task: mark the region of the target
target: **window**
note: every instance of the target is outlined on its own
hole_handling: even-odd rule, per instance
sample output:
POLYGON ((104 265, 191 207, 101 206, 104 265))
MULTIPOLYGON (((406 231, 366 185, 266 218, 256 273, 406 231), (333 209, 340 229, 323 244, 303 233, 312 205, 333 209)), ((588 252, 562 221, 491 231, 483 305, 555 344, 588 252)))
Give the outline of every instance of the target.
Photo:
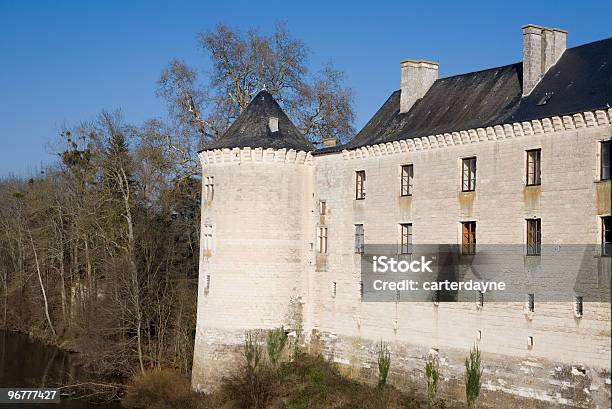
POLYGON ((400 254, 410 254, 413 252, 412 245, 413 241, 412 240, 412 224, 400 224, 401 234, 401 239, 400 254))
POLYGON ((319 201, 319 215, 325 215, 326 213, 326 202, 324 201, 319 201))
POLYGON ((476 222, 462 222, 462 253, 468 255, 475 254, 476 238, 476 222))
POLYGON ((336 298, 337 292, 337 282, 333 282, 332 289, 332 298, 336 298))
POLYGON ((476 187, 476 157, 470 158, 464 158, 462 161, 462 191, 474 191, 476 187))
POLYGON ((364 252, 364 228, 363 224, 356 224, 355 227, 355 253, 359 253, 360 254, 364 252))
POLYGON ((612 256, 612 216, 608 216, 606 217, 602 217, 602 255, 612 256))
POLYGON ((434 290, 432 293, 432 301, 435 306, 438 306, 440 301, 440 290, 434 290))
POLYGON ((413 165, 403 165, 401 168, 401 196, 408 196, 412 195, 413 183, 413 165))
POLYGON ((527 250, 526 248, 527 255, 540 255, 541 251, 541 219, 528 219, 527 222, 527 250))
POLYGON ((364 288, 362 280, 360 283, 360 297, 363 298, 364 292, 364 288))
POLYGON ((327 228, 325 227, 318 227, 318 232, 317 239, 318 245, 317 245, 319 254, 320 253, 326 253, 327 251, 327 228))
POLYGON ((365 199, 365 171, 357 171, 356 174, 356 199, 359 200, 365 199))
POLYGON ((541 185, 541 149, 536 149, 534 150, 528 150, 527 153, 526 176, 526 182, 528 186, 541 185))
POLYGON ((612 170, 611 166, 612 158, 612 140, 608 140, 610 141, 605 141, 601 143, 601 180, 612 180, 612 170))
POLYGON ((210 288, 210 283, 211 279, 210 275, 206 275, 205 288, 207 290, 211 289, 210 288))
POLYGON ((534 298, 534 294, 527 294, 527 296, 526 307, 529 312, 534 312, 535 303, 534 298))
POLYGON ((578 317, 582 317, 583 315, 583 297, 581 296, 576 296, 575 299, 574 304, 574 308, 575 316, 578 317))
POLYGON ((212 251, 213 233, 213 226, 208 224, 204 225, 203 234, 203 242, 204 250, 208 251, 212 251))
POLYGON ((205 178, 205 183, 204 187, 205 199, 206 201, 210 201, 213 199, 214 193, 214 178, 215 177, 211 176, 205 178))

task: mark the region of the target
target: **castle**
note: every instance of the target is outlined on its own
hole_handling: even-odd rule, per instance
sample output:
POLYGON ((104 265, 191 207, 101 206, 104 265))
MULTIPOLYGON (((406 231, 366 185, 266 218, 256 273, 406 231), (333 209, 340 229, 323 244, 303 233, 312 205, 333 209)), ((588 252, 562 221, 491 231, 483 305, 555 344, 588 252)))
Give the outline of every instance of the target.
POLYGON ((281 327, 301 333, 306 343, 354 376, 367 380, 376 374, 376 345, 381 339, 390 345, 392 356, 391 382, 402 388, 404 382, 423 383, 424 358, 434 350, 440 358, 444 393, 459 398, 463 393, 463 358, 475 343, 483 353, 483 398, 501 409, 527 399, 544 406, 609 407, 611 358, 610 256, 612 252, 611 170, 612 124, 612 38, 566 49, 566 31, 529 25, 523 27, 523 60, 515 64, 438 79, 438 63, 409 60, 400 62, 401 84, 352 141, 340 147, 329 141, 319 150, 304 138, 268 92, 261 91, 221 138, 199 153, 203 169, 201 245, 197 324, 192 380, 194 390, 210 390, 239 360, 245 331, 281 327), (517 276, 536 278, 549 268, 563 281, 570 258, 562 262, 547 254, 565 246, 592 245, 582 261, 591 290, 584 292, 569 279, 567 298, 546 299, 538 294, 543 288, 526 288, 521 298, 494 303, 480 294, 466 295, 457 302, 440 302, 434 297, 413 302, 368 302, 364 295, 361 267, 363 248, 370 243, 396 244, 403 254, 410 244, 453 244, 478 254, 480 246, 510 245, 521 249, 517 276), (603 291, 601 297, 591 297, 594 290, 603 291))

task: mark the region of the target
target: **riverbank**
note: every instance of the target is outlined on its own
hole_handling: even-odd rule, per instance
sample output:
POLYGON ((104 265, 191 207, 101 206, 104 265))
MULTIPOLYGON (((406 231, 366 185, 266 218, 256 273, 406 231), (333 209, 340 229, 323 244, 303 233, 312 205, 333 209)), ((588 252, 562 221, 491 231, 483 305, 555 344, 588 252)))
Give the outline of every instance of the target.
POLYGON ((117 409, 121 407, 118 398, 125 386, 121 384, 108 382, 85 370, 79 359, 79 355, 68 352, 54 345, 50 345, 28 335, 12 331, 0 330, 0 387, 38 387, 59 388, 62 396, 62 400, 58 407, 64 409, 84 409, 88 408, 117 409))

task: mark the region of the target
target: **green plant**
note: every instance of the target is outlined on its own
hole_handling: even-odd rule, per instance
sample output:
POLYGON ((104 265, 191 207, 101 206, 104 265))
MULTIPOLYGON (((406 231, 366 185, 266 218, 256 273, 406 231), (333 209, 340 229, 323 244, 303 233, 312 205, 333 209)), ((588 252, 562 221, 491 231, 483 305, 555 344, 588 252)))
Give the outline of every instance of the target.
POLYGON ((245 359, 246 363, 246 369, 252 372, 255 371, 258 367, 260 363, 262 355, 262 349, 261 345, 259 341, 259 337, 257 333, 249 331, 245 335, 245 339, 243 347, 243 355, 245 359))
POLYGON ((293 339, 292 346, 292 361, 295 362, 301 354, 302 353, 300 345, 301 341, 301 328, 302 327, 298 326, 295 331, 295 338, 293 339))
POLYGON ((288 337, 282 325, 281 327, 269 331, 267 335, 267 347, 268 355, 270 362, 274 368, 277 368, 283 351, 287 343, 288 337))
POLYGON ((260 333, 250 331, 245 334, 245 339, 243 347, 243 355, 245 359, 243 367, 226 380, 225 389, 236 401, 240 403, 240 407, 262 409, 266 408, 273 395, 274 388, 276 387, 276 376, 274 372, 262 359, 263 353, 262 343, 260 341, 260 333))
POLYGON ((378 356, 378 387, 382 388, 386 385, 391 361, 390 353, 388 347, 384 342, 380 341, 377 352, 378 356))
POLYGON ((430 409, 434 408, 436 400, 437 391, 439 378, 439 363, 437 357, 431 354, 426 358, 425 372, 427 384, 427 388, 428 408, 430 409))
POLYGON ((481 355, 477 346, 474 346, 470 351, 469 356, 465 358, 465 366, 466 370, 465 377, 466 402, 469 409, 472 409, 476 407, 476 401, 480 393, 482 372, 481 365, 481 355))

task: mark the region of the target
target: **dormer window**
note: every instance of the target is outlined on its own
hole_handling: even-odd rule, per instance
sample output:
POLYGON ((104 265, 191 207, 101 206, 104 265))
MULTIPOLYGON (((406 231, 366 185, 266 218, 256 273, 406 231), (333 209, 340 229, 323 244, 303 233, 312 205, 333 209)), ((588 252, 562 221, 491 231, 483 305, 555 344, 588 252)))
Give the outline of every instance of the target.
POLYGON ((273 133, 278 132, 279 129, 278 124, 278 118, 276 117, 270 117, 269 120, 269 131, 273 133))

